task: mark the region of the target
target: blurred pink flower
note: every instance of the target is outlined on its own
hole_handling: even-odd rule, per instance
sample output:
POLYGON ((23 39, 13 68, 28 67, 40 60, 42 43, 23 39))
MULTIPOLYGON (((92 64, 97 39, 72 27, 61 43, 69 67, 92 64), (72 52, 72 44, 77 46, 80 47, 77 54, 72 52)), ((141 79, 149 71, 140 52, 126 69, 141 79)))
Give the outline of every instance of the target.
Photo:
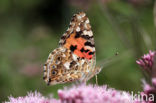
POLYGON ((29 64, 22 66, 24 67, 20 69, 20 73, 21 73, 29 77, 36 76, 36 75, 40 75, 42 73, 42 69, 39 63, 29 63, 29 64))
POLYGON ((128 93, 124 91, 119 91, 112 88, 107 88, 107 86, 99 86, 87 85, 89 86, 84 85, 80 85, 78 86, 74 86, 69 89, 68 90, 66 86, 66 88, 62 90, 58 90, 59 99, 58 100, 53 98, 49 99, 44 97, 39 93, 35 92, 36 93, 30 93, 27 95, 28 96, 15 98, 11 97, 9 98, 9 102, 4 102, 7 103, 146 103, 144 102, 137 101, 137 99, 133 100, 131 95, 128 93))
POLYGON ((156 86, 156 78, 152 78, 152 83, 155 88, 156 86))
POLYGON ((145 82, 143 82, 143 86, 144 92, 142 93, 147 95, 145 96, 144 97, 145 102, 146 101, 148 102, 145 103, 156 103, 156 99, 155 101, 156 97, 156 83, 155 85, 156 81, 156 78, 153 78, 152 81, 152 85, 149 84, 145 82), (148 99, 152 97, 153 95, 154 100, 152 101, 148 101, 147 100, 150 100, 148 99))
POLYGON ((151 72, 152 70, 153 63, 154 59, 154 57, 156 54, 156 52, 155 51, 151 52, 153 51, 149 51, 149 53, 144 55, 145 56, 140 57, 142 58, 136 61, 137 65, 138 64, 146 70, 146 71, 151 72))
POLYGON ((16 98, 12 97, 9 98, 9 102, 4 102, 7 103, 60 103, 60 101, 52 98, 53 99, 50 99, 43 97, 40 93, 36 92, 32 93, 28 93, 28 95, 24 97, 20 97, 16 98))
POLYGON ((62 103, 142 103, 144 102, 133 101, 131 95, 128 93, 123 91, 119 91, 111 88, 107 88, 107 86, 96 86, 90 85, 88 86, 82 85, 78 86, 75 86, 69 89, 59 90, 58 93, 60 99, 62 103))
POLYGON ((156 99, 155 101, 156 97, 156 51, 149 51, 149 53, 144 55, 143 57, 142 55, 142 58, 136 61, 143 69, 144 70, 149 74, 149 79, 150 81, 148 82, 144 80, 143 83, 143 88, 144 92, 142 92, 143 96, 144 94, 146 95, 142 97, 144 97, 144 100, 148 102, 145 103, 156 103, 156 99), (151 97, 151 99, 154 99, 150 101, 149 101, 151 97))

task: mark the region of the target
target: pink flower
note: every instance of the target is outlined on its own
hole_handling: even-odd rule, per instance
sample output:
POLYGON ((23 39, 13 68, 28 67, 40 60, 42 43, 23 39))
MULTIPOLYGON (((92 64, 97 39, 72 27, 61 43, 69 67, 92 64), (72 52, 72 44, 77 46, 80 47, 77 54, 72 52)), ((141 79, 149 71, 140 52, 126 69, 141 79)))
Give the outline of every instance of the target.
POLYGON ((81 85, 77 86, 74 86, 69 89, 65 88, 64 90, 58 90, 59 100, 51 98, 51 99, 44 97, 39 93, 35 92, 36 93, 28 93, 28 95, 24 97, 20 97, 16 98, 11 97, 9 98, 9 102, 4 102, 7 103, 144 103, 146 102, 142 102, 135 100, 137 99, 133 100, 131 95, 128 93, 124 91, 119 91, 112 88, 107 88, 107 86, 102 86, 85 85, 81 85))
POLYGON ((135 62, 138 64, 146 70, 146 71, 151 72, 152 72, 153 63, 154 59, 154 57, 156 54, 155 50, 154 52, 150 51, 148 52, 150 53, 143 55, 145 56, 141 56, 143 57, 135 62))
POLYGON ((44 97, 39 93, 37 92, 33 92, 35 93, 28 93, 28 95, 24 97, 20 97, 16 98, 12 97, 9 98, 9 102, 4 102, 7 103, 60 103, 60 101, 52 98, 53 99, 49 99, 45 97, 44 97))
POLYGON ((144 55, 143 57, 142 55, 142 58, 136 61, 143 69, 144 70, 149 74, 149 78, 150 80, 149 82, 143 81, 143 86, 144 92, 141 93, 144 94, 145 94, 144 99, 144 100, 148 102, 145 103, 155 103, 156 101, 155 99, 156 95, 156 63, 155 65, 156 61, 156 51, 149 51, 149 53, 144 55), (151 96, 153 96, 154 100, 149 101, 151 96))
POLYGON ((155 103, 156 102, 155 97, 156 96, 156 85, 155 84, 156 81, 155 80, 156 80, 156 78, 154 78, 152 79, 152 85, 150 85, 148 83, 145 82, 143 82, 144 85, 143 86, 144 91, 143 94, 145 94, 144 99, 145 101, 148 101, 146 103, 155 103), (152 98, 151 101, 149 101, 151 97, 152 98), (152 98, 152 97, 154 97, 152 98), (154 98, 154 99, 153 98, 154 98), (153 100, 152 100, 153 99, 153 100))
POLYGON ((87 86, 85 85, 81 85, 79 86, 75 86, 69 89, 59 90, 58 93, 60 99, 62 103, 142 103, 144 102, 134 101, 133 101, 130 94, 126 92, 122 91, 119 91, 111 88, 107 88, 107 86, 95 86, 91 85, 87 86))
POLYGON ((152 78, 152 83, 155 88, 156 86, 156 78, 152 78))

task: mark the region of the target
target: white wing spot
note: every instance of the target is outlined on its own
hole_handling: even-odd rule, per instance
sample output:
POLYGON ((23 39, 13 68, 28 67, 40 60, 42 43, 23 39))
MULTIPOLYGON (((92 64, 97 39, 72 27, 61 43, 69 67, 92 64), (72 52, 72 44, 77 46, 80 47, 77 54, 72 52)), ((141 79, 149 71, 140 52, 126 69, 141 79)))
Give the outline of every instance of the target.
POLYGON ((87 49, 94 51, 95 51, 95 47, 86 46, 86 50, 87 49))
POLYGON ((83 32, 84 35, 87 35, 87 31, 85 29, 83 32))
POLYGON ((83 65, 85 61, 85 60, 82 59, 81 61, 81 65, 83 65))
POLYGON ((66 62, 64 65, 64 66, 68 71, 70 69, 69 65, 70 67, 70 62, 66 62))
POLYGON ((88 31, 84 30, 83 33, 85 35, 92 36, 93 35, 92 31, 88 31))
POLYGON ((74 54, 72 54, 73 60, 76 61, 77 61, 77 56, 74 54))
POLYGON ((92 31, 88 31, 88 35, 91 36, 93 35, 92 31))
POLYGON ((77 15, 77 19, 79 19, 80 21, 81 17, 82 16, 77 15))
POLYGON ((61 56, 66 57, 66 55, 64 54, 61 56))
POLYGON ((85 22, 88 24, 89 22, 88 18, 85 22))
POLYGON ((77 27, 76 30, 78 33, 80 31, 80 27, 77 27))
POLYGON ((60 50, 63 52, 67 51, 66 50, 63 46, 63 49, 61 46, 60 50))

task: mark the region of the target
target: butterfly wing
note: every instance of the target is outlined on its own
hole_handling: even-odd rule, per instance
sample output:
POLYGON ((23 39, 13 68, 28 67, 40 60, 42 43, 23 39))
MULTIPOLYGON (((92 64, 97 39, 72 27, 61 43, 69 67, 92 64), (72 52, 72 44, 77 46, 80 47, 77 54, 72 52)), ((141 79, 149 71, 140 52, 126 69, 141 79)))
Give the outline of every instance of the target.
MULTIPOLYGON (((68 29, 67 29, 66 33, 64 33, 59 42, 59 45, 64 47, 68 49, 73 53, 79 57, 80 61, 85 61, 86 63, 86 67, 84 66, 82 66, 82 69, 84 69, 84 73, 81 78, 82 81, 86 81, 84 80, 91 77, 89 76, 93 74, 92 72, 95 67, 96 62, 95 47, 93 35, 93 32, 92 32, 90 23, 88 18, 84 12, 79 12, 81 13, 76 14, 73 16, 68 29)), ((80 71, 82 71, 81 69, 80 71)))
POLYGON ((94 58, 95 58, 95 47, 94 42, 93 33, 91 29, 91 24, 90 26, 89 20, 85 13, 83 12, 79 12, 81 13, 75 14, 72 18, 72 19, 70 23, 70 25, 66 32, 67 33, 64 33, 59 42, 59 45, 71 50, 72 52, 81 58, 84 58, 90 60, 94 58))
POLYGON ((46 63, 45 62, 44 71, 44 79, 47 83, 52 85, 62 83, 78 80, 82 81, 86 81, 92 77, 96 74, 95 72, 97 71, 95 66, 96 64, 95 48, 93 34, 88 18, 84 12, 80 12, 80 13, 74 15, 71 20, 70 25, 66 32, 67 33, 64 33, 59 42, 59 48, 57 48, 51 53, 50 54, 46 63))

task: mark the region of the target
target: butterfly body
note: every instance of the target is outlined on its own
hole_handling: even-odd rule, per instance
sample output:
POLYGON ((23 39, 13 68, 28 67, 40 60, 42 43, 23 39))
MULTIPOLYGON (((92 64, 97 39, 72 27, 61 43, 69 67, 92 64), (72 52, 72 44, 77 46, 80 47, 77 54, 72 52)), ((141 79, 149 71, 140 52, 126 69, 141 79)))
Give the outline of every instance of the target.
POLYGON ((77 81, 77 80, 85 82, 95 75, 100 71, 100 68, 96 67, 96 63, 95 48, 93 34, 91 30, 91 27, 89 23, 89 19, 87 18, 85 13, 81 12, 79 13, 74 15, 72 19, 69 27, 66 32, 67 33, 64 33, 59 42, 59 47, 52 51, 54 52, 50 53, 46 63, 45 62, 44 69, 44 79, 46 82, 46 83, 51 85, 69 82, 73 81, 77 81))

